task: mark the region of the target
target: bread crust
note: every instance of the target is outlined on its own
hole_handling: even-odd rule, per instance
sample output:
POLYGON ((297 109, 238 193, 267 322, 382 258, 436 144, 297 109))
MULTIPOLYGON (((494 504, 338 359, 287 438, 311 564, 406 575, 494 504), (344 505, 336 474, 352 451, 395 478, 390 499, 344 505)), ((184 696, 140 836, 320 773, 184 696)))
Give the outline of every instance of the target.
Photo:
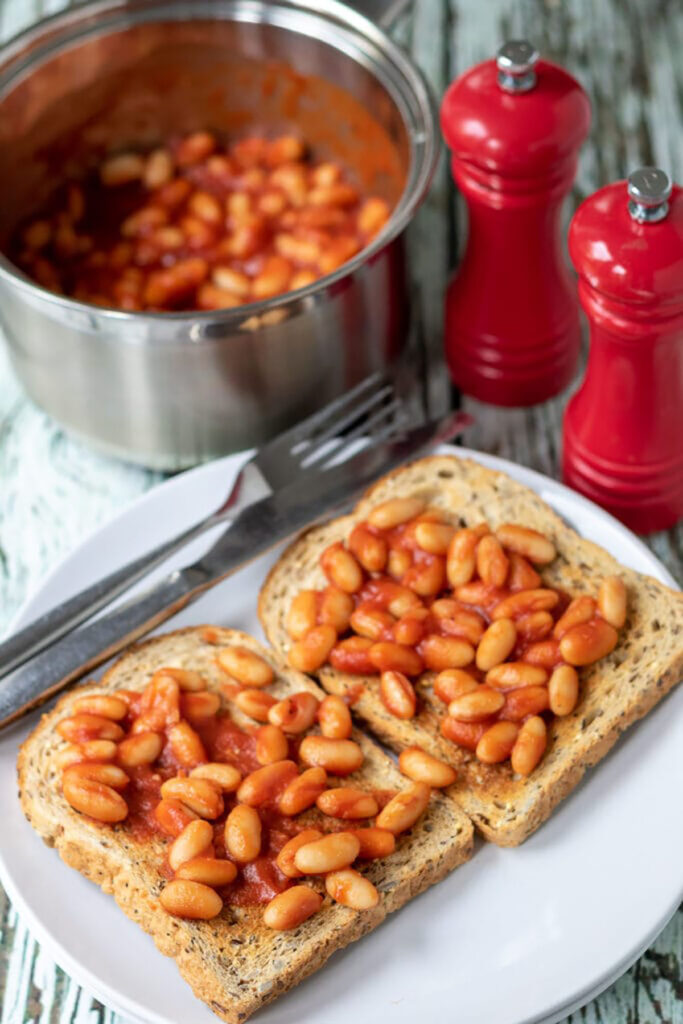
MULTIPOLYGON (((125 914, 151 935, 160 951, 173 959, 198 998, 229 1024, 237 1024, 323 966, 332 953, 374 929, 389 914, 470 858, 474 832, 466 816, 441 794, 434 794, 424 818, 397 843, 396 853, 363 869, 380 891, 379 905, 361 914, 326 899, 321 911, 291 932, 275 932, 262 925, 262 908, 225 907, 220 917, 208 922, 175 919, 165 912, 157 899, 165 882, 157 867, 168 843, 158 838, 140 845, 122 827, 97 824, 72 809, 62 797, 56 758, 65 745, 54 728, 58 720, 68 714, 76 697, 91 692, 110 692, 120 688, 142 690, 156 670, 165 666, 196 668, 207 678, 209 688, 217 691, 227 678, 215 662, 216 647, 202 639, 204 627, 194 627, 152 638, 130 648, 106 673, 100 684, 86 684, 63 696, 22 745, 18 759, 19 796, 26 817, 48 845, 56 849, 64 861, 112 895, 125 914)), ((282 665, 278 657, 241 632, 212 627, 221 645, 238 644, 258 652, 274 667, 278 681, 268 690, 278 697, 305 689, 319 697, 325 696, 313 681, 282 665)), ((366 754, 363 768, 348 779, 378 788, 399 788, 405 783, 392 760, 368 737, 354 729, 354 737, 366 754)), ((254 724, 232 705, 231 714, 238 724, 254 724)))
POLYGON ((377 677, 347 676, 326 665, 317 674, 323 688, 338 694, 363 686, 354 711, 385 744, 397 751, 415 743, 456 767, 459 780, 448 790, 486 838, 502 846, 518 846, 546 820, 558 804, 579 784, 587 769, 599 762, 629 726, 643 716, 680 681, 683 674, 683 596, 651 578, 625 568, 597 545, 581 537, 535 493, 504 474, 458 456, 430 456, 399 468, 372 485, 351 514, 305 531, 285 551, 267 577, 259 597, 259 619, 272 646, 285 657, 291 643, 285 623, 290 601, 299 589, 325 587, 326 581, 317 561, 328 544, 347 538, 353 526, 376 504, 393 497, 414 495, 441 509, 447 519, 459 527, 487 521, 493 529, 505 522, 515 522, 540 530, 554 541, 559 557, 541 572, 547 582, 573 595, 596 592, 603 577, 617 572, 625 580, 629 597, 628 618, 615 651, 596 665, 582 671, 581 700, 572 715, 551 722, 547 754, 528 780, 514 776, 509 763, 489 767, 440 735, 439 722, 446 709, 433 693, 434 673, 425 673, 415 685, 422 704, 418 714, 412 721, 402 721, 389 714, 379 698, 377 677))

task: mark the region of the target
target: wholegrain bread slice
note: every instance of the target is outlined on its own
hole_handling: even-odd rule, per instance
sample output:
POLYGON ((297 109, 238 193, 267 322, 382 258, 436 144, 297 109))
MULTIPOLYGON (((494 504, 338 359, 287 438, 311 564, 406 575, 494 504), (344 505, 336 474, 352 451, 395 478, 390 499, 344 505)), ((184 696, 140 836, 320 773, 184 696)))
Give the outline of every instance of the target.
MULTIPOLYGON (((262 921, 263 907, 225 907, 219 917, 209 921, 191 921, 170 917, 158 902, 164 883, 159 867, 168 843, 160 837, 140 844, 121 826, 100 825, 73 810, 62 796, 57 758, 65 744, 56 731, 57 722, 68 715, 75 699, 90 692, 109 692, 119 689, 142 690, 160 667, 195 669, 207 679, 209 689, 221 693, 227 677, 216 664, 216 646, 241 645, 256 651, 272 665, 277 679, 268 691, 278 698, 304 689, 321 698, 325 695, 312 680, 284 666, 279 658, 244 633, 211 627, 186 629, 151 639, 130 649, 106 673, 101 683, 70 692, 47 714, 21 748, 18 765, 20 799, 26 817, 48 845, 55 847, 64 860, 113 896, 124 912, 151 935, 161 952, 175 959, 180 972, 198 997, 225 1021, 236 1024, 323 966, 332 953, 377 927, 387 915, 470 858, 473 830, 467 817, 446 797, 434 792, 424 817, 397 841, 395 853, 381 860, 368 862, 362 869, 381 893, 378 906, 361 914, 327 899, 318 913, 292 931, 278 932, 266 928, 262 921)), ((402 789, 406 784, 392 760, 368 737, 354 728, 353 737, 365 752, 362 769, 348 777, 349 784, 381 790, 402 789)), ((231 703, 230 714, 239 725, 254 725, 231 703)), ((321 815, 315 808, 305 814, 309 826, 320 822, 321 815)))
POLYGON ((346 538, 355 523, 366 518, 372 507, 392 497, 414 495, 443 510, 450 523, 463 526, 487 522, 492 529, 508 521, 540 530, 554 541, 559 556, 541 572, 544 580, 574 596, 585 593, 595 596, 602 578, 618 572, 628 589, 628 617, 614 653, 581 672, 582 688, 580 702, 572 715, 554 720, 549 729, 548 749, 538 768, 527 778, 515 777, 508 762, 490 767, 479 763, 473 754, 441 737, 439 726, 445 707, 432 693, 433 674, 427 673, 416 682, 421 707, 416 717, 407 722, 390 715, 379 698, 377 677, 347 676, 326 665, 317 673, 322 686, 331 693, 361 692, 353 710, 385 744, 398 751, 414 743, 458 768, 458 781, 449 790, 484 836, 500 845, 518 845, 538 827, 581 780, 586 770, 605 756, 623 731, 644 715, 683 677, 683 596, 654 580, 623 567, 603 549, 579 536, 537 494, 502 473, 491 470, 471 460, 450 456, 431 456, 400 468, 371 487, 351 514, 306 531, 288 547, 270 573, 260 593, 259 614, 268 640, 285 657, 291 644, 285 623, 291 600, 300 589, 324 587, 327 582, 319 566, 319 556, 328 545, 346 538))

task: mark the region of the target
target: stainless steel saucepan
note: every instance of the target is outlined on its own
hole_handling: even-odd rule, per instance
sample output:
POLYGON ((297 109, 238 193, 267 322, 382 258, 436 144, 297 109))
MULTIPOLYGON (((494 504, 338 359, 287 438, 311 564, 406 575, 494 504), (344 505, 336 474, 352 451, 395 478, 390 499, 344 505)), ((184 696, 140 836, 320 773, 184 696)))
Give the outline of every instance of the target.
POLYGON ((393 359, 404 345, 410 323, 405 279, 402 233, 428 189, 438 153, 434 103, 420 71, 377 25, 343 4, 328 0, 97 0, 45 20, 0 50, 0 250, 5 248, 16 223, 36 209, 63 177, 124 146, 149 147, 170 134, 204 128, 234 135, 255 128, 273 132, 295 127, 321 156, 329 155, 349 165, 362 188, 395 203, 391 219, 375 242, 338 271, 298 291, 235 309, 205 313, 146 314, 111 311, 54 295, 28 280, 8 259, 0 255, 0 314, 14 365, 29 394, 69 430, 103 450, 156 468, 175 469, 262 441, 393 359))

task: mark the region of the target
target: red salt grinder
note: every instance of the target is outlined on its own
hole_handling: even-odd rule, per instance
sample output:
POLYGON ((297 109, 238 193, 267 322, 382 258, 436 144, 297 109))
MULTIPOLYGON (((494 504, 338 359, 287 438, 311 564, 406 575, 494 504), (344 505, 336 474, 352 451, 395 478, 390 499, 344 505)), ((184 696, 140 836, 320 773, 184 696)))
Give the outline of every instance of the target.
POLYGON ((589 98, 575 79, 558 66, 542 60, 527 41, 513 41, 500 48, 496 60, 488 60, 467 71, 448 88, 441 106, 441 129, 452 154, 452 173, 469 206, 469 236, 463 260, 447 290, 445 336, 446 357, 454 382, 468 395, 501 406, 531 405, 546 400, 565 388, 573 376, 580 348, 579 312, 575 286, 564 260, 560 205, 572 186, 580 146, 588 131, 590 120, 589 98))
POLYGON ((584 382, 567 407, 564 422, 563 473, 566 482, 611 512, 638 533, 671 527, 683 516, 683 188, 674 185, 662 170, 650 167, 637 170, 625 181, 603 187, 581 204, 571 223, 569 237, 570 256, 579 275, 579 297, 590 323, 590 352, 584 382))

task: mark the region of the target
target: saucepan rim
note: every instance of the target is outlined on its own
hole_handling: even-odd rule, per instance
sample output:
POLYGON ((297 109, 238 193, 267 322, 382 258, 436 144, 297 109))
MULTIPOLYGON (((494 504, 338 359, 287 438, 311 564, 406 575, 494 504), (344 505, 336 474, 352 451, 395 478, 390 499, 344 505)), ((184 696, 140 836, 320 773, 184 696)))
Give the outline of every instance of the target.
MULTIPOLYGON (((200 330, 187 333, 190 341, 202 340, 201 327, 217 323, 238 330, 243 323, 273 310, 324 302, 327 289, 353 274, 402 233, 429 189, 440 153, 436 102, 425 76, 406 53, 377 25, 339 0, 216 0, 207 5, 178 0, 88 0, 44 19, 8 40, 0 49, 0 92, 42 64, 49 55, 78 40, 102 32, 103 25, 113 30, 146 20, 209 20, 223 10, 220 20, 259 21, 295 29, 316 24, 327 29, 322 42, 334 46, 356 61, 365 56, 364 67, 380 81, 396 105, 406 129, 410 152, 406 183, 387 223, 374 240, 341 267, 305 287, 230 309, 162 312, 116 310, 57 294, 32 281, 0 251, 0 279, 30 296, 67 313, 84 315, 113 324, 144 326, 196 324, 200 330), (35 48, 24 60, 21 55, 36 39, 35 48), (45 46, 38 43, 41 36, 48 37, 45 46)), ((150 340, 146 332, 132 331, 127 340, 150 340)))

